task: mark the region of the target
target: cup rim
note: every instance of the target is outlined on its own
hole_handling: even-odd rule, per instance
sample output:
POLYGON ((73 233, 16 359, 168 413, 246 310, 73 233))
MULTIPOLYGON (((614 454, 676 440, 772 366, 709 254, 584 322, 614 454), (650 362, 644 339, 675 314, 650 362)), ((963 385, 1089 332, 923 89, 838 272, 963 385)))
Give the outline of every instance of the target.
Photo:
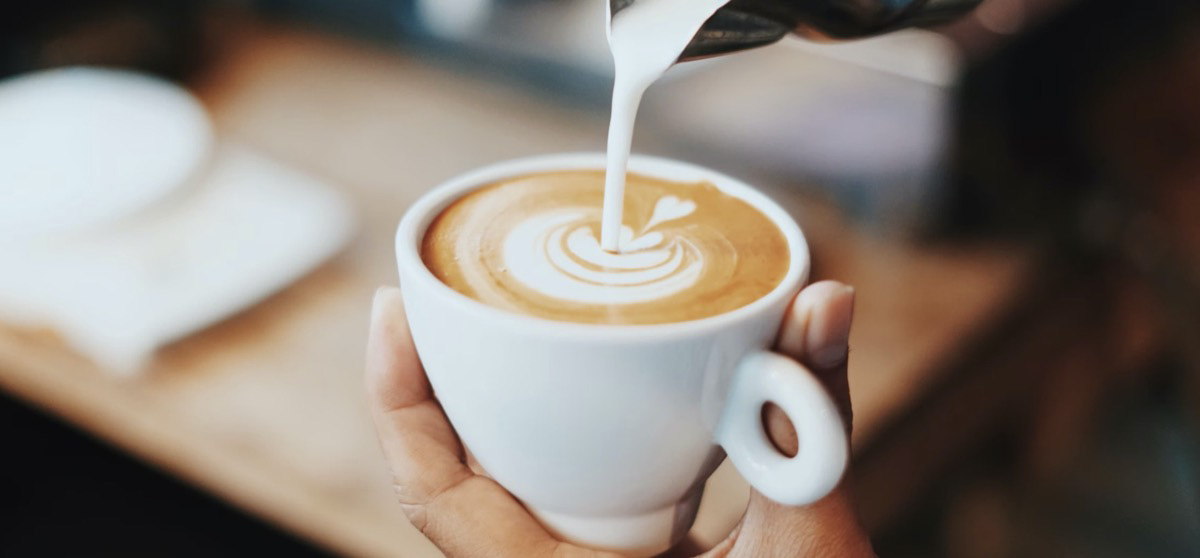
POLYGON ((542 172, 580 170, 604 170, 607 156, 601 152, 570 152, 532 156, 493 163, 458 175, 443 182, 423 195, 408 208, 397 227, 395 249, 401 280, 419 282, 423 296, 439 296, 445 303, 472 314, 478 319, 505 322, 529 334, 570 339, 608 339, 636 341, 690 336, 708 331, 721 330, 751 318, 775 306, 782 298, 793 296, 806 281, 812 265, 807 242, 798 224, 780 205, 752 186, 722 173, 694 164, 662 157, 634 154, 629 158, 628 171, 665 179, 689 182, 708 181, 719 189, 748 203, 768 217, 781 231, 788 243, 790 262, 784 277, 771 291, 746 305, 720 314, 686 321, 652 324, 602 324, 562 321, 512 311, 489 305, 469 297, 442 282, 426 266, 420 255, 420 247, 429 225, 449 204, 470 192, 501 180, 521 175, 542 172))

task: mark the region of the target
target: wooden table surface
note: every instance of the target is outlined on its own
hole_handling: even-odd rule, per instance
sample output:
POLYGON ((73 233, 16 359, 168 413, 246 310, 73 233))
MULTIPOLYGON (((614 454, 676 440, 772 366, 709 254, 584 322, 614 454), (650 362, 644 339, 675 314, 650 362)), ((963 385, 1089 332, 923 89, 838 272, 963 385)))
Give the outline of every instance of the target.
MULTIPOLYGON (((437 556, 436 550, 407 523, 394 503, 361 394, 362 355, 371 296, 379 284, 395 284, 392 229, 405 208, 421 193, 451 175, 490 162, 523 155, 602 148, 606 115, 539 100, 515 88, 463 75, 398 54, 296 32, 267 30, 233 46, 195 86, 212 111, 220 134, 242 141, 344 189, 360 210, 361 232, 344 253, 283 292, 211 328, 161 350, 145 374, 126 380, 107 374, 45 334, 0 328, 0 387, 179 477, 336 552, 358 556, 437 556)), ((1034 272, 1028 252, 989 246, 916 247, 854 232, 831 211, 780 188, 765 188, 797 215, 813 246, 817 275, 856 285, 859 295, 851 361, 851 383, 856 412, 855 446, 868 440, 937 379, 937 366, 1003 309, 1034 272)), ((738 517, 738 488, 726 469, 705 509, 719 508, 697 528, 722 529, 738 517)), ((639 130, 641 149, 656 149, 652 132, 639 130)))

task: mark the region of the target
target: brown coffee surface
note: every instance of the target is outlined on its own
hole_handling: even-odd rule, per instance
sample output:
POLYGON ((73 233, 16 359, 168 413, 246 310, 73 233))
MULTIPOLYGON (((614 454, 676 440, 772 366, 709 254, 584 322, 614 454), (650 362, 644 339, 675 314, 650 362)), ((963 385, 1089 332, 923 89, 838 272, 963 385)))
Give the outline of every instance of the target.
POLYGON ((787 240, 773 222, 754 207, 706 182, 680 183, 629 173, 625 193, 621 250, 614 254, 599 249, 604 179, 603 171, 565 171, 525 175, 487 185, 455 201, 432 222, 424 237, 421 252, 425 264, 443 283, 473 299, 507 310, 560 321, 613 324, 655 324, 694 320, 729 312, 761 298, 781 282, 791 264, 787 240))

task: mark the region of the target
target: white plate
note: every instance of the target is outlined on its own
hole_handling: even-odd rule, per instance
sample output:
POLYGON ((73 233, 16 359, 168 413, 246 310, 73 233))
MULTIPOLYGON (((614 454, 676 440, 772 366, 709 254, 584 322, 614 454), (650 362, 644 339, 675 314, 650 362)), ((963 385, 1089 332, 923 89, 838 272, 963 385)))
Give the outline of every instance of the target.
POLYGON ((67 68, 28 74, 0 82, 0 234, 6 241, 74 231, 123 218, 162 199, 168 193, 186 183, 207 159, 214 137, 206 111, 188 92, 170 83, 136 73, 94 68, 67 68))

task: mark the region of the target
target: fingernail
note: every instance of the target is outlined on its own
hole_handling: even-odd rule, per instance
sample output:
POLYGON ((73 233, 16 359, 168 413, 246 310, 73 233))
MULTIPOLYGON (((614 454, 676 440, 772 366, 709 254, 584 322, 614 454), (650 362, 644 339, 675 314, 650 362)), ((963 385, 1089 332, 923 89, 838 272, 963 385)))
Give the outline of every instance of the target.
POLYGON ((373 296, 372 306, 369 323, 373 328, 380 318, 383 312, 384 301, 383 300, 384 294, 386 287, 380 286, 375 292, 373 296))
POLYGON ((832 368, 842 364, 847 360, 849 348, 848 344, 852 320, 855 294, 853 287, 845 286, 832 294, 828 303, 818 307, 810 322, 806 346, 808 347, 812 365, 818 368, 832 368))
POLYGON ((366 348, 367 378, 371 378, 373 373, 386 371, 388 359, 391 358, 390 351, 391 340, 396 334, 395 306, 400 298, 399 289, 384 286, 377 289, 373 298, 366 348))
POLYGON ((370 323, 373 328, 390 313, 390 308, 395 305, 400 296, 399 290, 394 287, 387 286, 383 286, 378 288, 374 294, 370 319, 370 323))

